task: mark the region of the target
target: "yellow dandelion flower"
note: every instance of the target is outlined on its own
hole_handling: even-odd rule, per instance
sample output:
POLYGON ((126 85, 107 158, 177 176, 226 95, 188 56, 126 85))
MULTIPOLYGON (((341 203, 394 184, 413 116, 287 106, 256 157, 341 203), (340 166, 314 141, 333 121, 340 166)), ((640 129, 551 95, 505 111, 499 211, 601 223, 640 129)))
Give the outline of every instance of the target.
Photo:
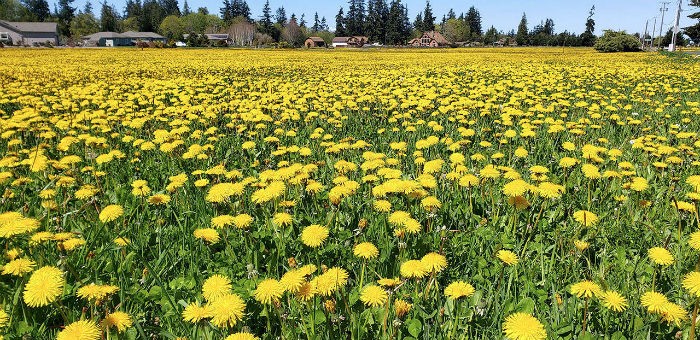
POLYGON ((624 310, 628 307, 627 299, 619 293, 615 291, 607 291, 602 293, 600 297, 602 301, 603 306, 611 310, 616 312, 620 312, 624 310))
POLYGON ((353 252, 355 256, 365 259, 369 259, 377 257, 379 254, 377 247, 373 244, 369 242, 365 242, 358 244, 354 247, 353 252))
POLYGON ((254 292, 254 296, 257 301, 263 304, 270 304, 279 300, 285 290, 283 285, 278 281, 274 279, 265 279, 259 283, 257 287, 254 292))
POLYGON ((244 332, 237 332, 226 337, 224 340, 259 340, 259 338, 254 335, 250 333, 244 332))
POLYGON ((124 212, 123 208, 119 205, 108 205, 100 212, 99 217, 100 221, 103 223, 107 223, 113 221, 122 216, 124 212))
POLYGON ((20 259, 15 259, 9 262, 3 266, 2 273, 4 275, 22 276, 27 273, 31 272, 35 266, 35 262, 30 259, 24 258, 18 258, 20 259))
POLYGON ((464 297, 469 297, 474 294, 475 290, 472 285, 463 281, 457 281, 453 282, 446 287, 444 291, 444 295, 454 300, 464 297))
POLYGON ((598 216, 595 214, 589 211, 583 210, 579 210, 574 213, 573 216, 575 220, 584 226, 587 227, 594 225, 598 222, 598 216))
POLYGON ((397 318, 402 318, 411 311, 413 305, 402 299, 396 299, 394 302, 394 310, 397 318))
POLYGON ((45 306, 56 300, 62 293, 65 282, 62 271, 56 267, 50 266, 45 266, 35 271, 31 276, 25 287, 23 298, 26 304, 31 307, 40 307, 45 306))
POLYGON ((196 323, 211 317, 211 310, 208 305, 202 306, 198 303, 193 302, 193 303, 188 304, 185 308, 182 313, 183 320, 192 323, 196 323))
POLYGON ((653 247, 648 250, 648 255, 651 261, 656 264, 664 266, 669 265, 674 263, 674 257, 667 249, 659 247, 653 247))
POLYGON ((218 274, 215 274, 207 279, 203 284, 202 289, 202 293, 205 299, 209 301, 213 301, 219 297, 224 296, 230 294, 232 286, 231 287, 231 282, 228 278, 218 274))
POLYGON ((362 291, 360 295, 360 299, 366 306, 373 307, 377 307, 383 305, 388 299, 388 295, 386 291, 382 288, 374 285, 370 285, 365 287, 362 291))
POLYGON ((585 280, 571 285, 570 292, 580 298, 588 298, 601 295, 602 291, 599 285, 589 280, 585 280))
POLYGON ((56 340, 96 340, 100 339, 101 333, 99 329, 96 324, 92 321, 88 320, 79 320, 81 321, 74 322, 67 326, 60 332, 57 335, 56 340))
POLYGON ((547 334, 542 323, 530 314, 524 313, 515 313, 506 317, 503 327, 503 331, 507 339, 512 340, 542 340, 546 338, 547 334))
POLYGON ((410 278, 421 278, 425 276, 428 272, 425 267, 424 263, 418 260, 410 260, 403 263, 400 268, 400 272, 403 277, 410 278))
POLYGON ((440 254, 432 252, 423 256, 420 261, 421 261, 423 265, 425 270, 430 272, 434 272, 436 273, 441 271, 447 267, 447 262, 446 257, 440 254))
POLYGON ((641 305, 647 308, 648 311, 654 313, 659 313, 663 311, 665 307, 669 302, 666 296, 657 292, 652 291, 644 293, 641 297, 641 305))
POLYGON ((220 237, 218 233, 215 229, 211 228, 199 228, 194 231, 193 234, 195 238, 201 239, 211 244, 213 244, 217 243, 220 239, 220 237))
POLYGON ((520 261, 519 260, 517 256, 514 252, 507 250, 499 250, 496 255, 496 257, 502 261, 505 265, 511 266, 516 264, 520 261))
POLYGON ((241 297, 236 294, 228 293, 218 297, 214 300, 210 301, 207 308, 210 308, 212 317, 211 322, 215 327, 233 327, 242 319, 245 308, 245 303, 241 297))
POLYGON ((133 322, 129 314, 119 311, 115 311, 117 312, 110 313, 106 316, 102 322, 103 328, 109 328, 111 327, 116 328, 118 333, 122 333, 132 326, 133 322))
POLYGON ((319 225, 311 225, 303 229, 301 236, 302 242, 306 245, 312 248, 320 247, 328 236, 329 232, 327 228, 323 226, 319 225))

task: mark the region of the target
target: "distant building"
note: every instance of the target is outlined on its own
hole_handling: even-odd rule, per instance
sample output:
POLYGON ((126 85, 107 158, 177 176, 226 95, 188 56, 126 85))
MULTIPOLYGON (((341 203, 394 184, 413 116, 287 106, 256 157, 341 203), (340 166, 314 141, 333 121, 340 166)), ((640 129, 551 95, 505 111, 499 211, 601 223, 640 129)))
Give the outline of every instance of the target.
POLYGON ((48 42, 54 45, 58 44, 57 24, 53 22, 11 22, 0 20, 0 39, 4 44, 21 45, 27 45, 44 44, 48 42))
POLYGON ((325 42, 322 38, 318 37, 311 37, 307 38, 304 44, 306 48, 319 47, 324 47, 326 46, 325 42))
POLYGON ((138 41, 147 42, 166 42, 166 38, 158 34, 151 32, 140 32, 128 31, 123 33, 109 32, 99 32, 89 35, 83 37, 84 45, 87 46, 113 47, 120 46, 134 46, 138 41))
MULTIPOLYGON (((223 33, 214 33, 210 34, 204 34, 210 42, 214 43, 223 42, 227 44, 231 43, 230 42, 229 34, 223 33)), ((190 34, 184 34, 183 37, 185 41, 189 38, 190 34)))
POLYGON ((363 36, 352 36, 348 37, 337 37, 332 40, 332 45, 334 48, 355 47, 361 47, 369 41, 367 37, 363 36))
POLYGON ((442 47, 452 45, 443 35, 436 31, 429 31, 422 33, 421 37, 415 38, 409 41, 408 45, 415 47, 442 47))

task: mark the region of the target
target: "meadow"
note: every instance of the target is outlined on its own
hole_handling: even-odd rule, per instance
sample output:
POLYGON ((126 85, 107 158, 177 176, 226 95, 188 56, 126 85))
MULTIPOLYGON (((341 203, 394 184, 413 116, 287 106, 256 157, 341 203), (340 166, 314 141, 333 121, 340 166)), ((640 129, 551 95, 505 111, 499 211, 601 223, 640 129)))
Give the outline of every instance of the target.
POLYGON ((700 135, 700 61, 649 53, 601 54, 585 49, 494 49, 344 51, 68 49, 0 49, 0 237, 3 244, 0 281, 0 333, 7 339, 454 339, 695 339, 700 289, 700 135))

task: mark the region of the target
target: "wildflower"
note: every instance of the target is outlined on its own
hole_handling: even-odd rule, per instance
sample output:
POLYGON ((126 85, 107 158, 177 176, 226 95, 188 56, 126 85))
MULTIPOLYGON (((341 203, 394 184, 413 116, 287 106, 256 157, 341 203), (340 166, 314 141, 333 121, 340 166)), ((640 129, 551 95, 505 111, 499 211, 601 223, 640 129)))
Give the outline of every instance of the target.
POLYGON ((694 271, 685 275, 684 279, 682 280, 682 284, 684 288, 688 290, 690 293, 696 297, 700 297, 700 272, 694 271))
POLYGON ((542 340, 546 338, 547 334, 542 324, 536 318, 529 314, 525 313, 515 313, 506 317, 503 327, 503 331, 507 338, 511 340, 542 340))
POLYGON ((580 211, 576 211, 573 215, 575 220, 586 227, 594 225, 597 223, 598 219, 597 215, 589 211, 583 210, 578 210, 580 211))
POLYGON ((2 274, 5 275, 22 276, 27 273, 31 272, 35 266, 35 262, 30 259, 24 258, 18 258, 20 259, 15 259, 9 262, 3 266, 2 270, 2 274))
POLYGON ((259 338, 254 335, 250 333, 244 332, 237 332, 226 337, 224 340, 259 340, 259 338))
POLYGON ((256 300, 263 304, 270 304, 279 300, 285 290, 283 285, 278 281, 274 279, 266 279, 259 283, 255 291, 254 292, 254 296, 256 300))
POLYGON ((700 231, 696 231, 691 234, 688 242, 689 244, 694 250, 699 251, 700 251, 700 231))
POLYGON ((40 307, 45 306, 54 301, 62 294, 63 288, 65 281, 63 277, 63 272, 58 268, 51 266, 44 266, 33 273, 30 278, 25 287, 23 298, 26 304, 31 307, 40 307))
POLYGON ((602 291, 599 285, 589 280, 585 280, 571 285, 570 290, 572 294, 580 298, 588 298, 601 295, 602 291))
POLYGON ((217 296, 215 300, 210 301, 207 308, 210 308, 212 318, 211 323, 217 327, 233 327, 242 319, 245 308, 245 303, 238 294, 227 293, 221 296, 217 296))
POLYGON ((153 205, 164 205, 170 202, 171 199, 169 195, 163 194, 155 194, 157 195, 153 195, 148 198, 148 202, 153 205))
POLYGON ((580 251, 583 251, 587 249, 590 245, 588 242, 580 240, 575 240, 574 243, 575 247, 580 251))
POLYGON ((400 299, 396 299, 394 302, 394 307, 395 313, 397 318, 401 318, 407 314, 409 313, 412 308, 412 304, 407 302, 407 301, 400 299))
POLYGON ((213 244, 217 243, 220 239, 220 237, 218 233, 215 229, 209 228, 197 228, 193 233, 194 237, 200 239, 201 239, 211 244, 213 244))
POLYGON ((106 297, 117 292, 120 289, 116 286, 110 285, 99 285, 93 283, 80 287, 77 292, 77 296, 79 297, 93 302, 97 305, 101 303, 106 297))
POLYGON ((434 272, 434 273, 442 271, 443 269, 447 267, 447 262, 445 256, 434 252, 432 252, 423 256, 420 261, 423 265, 425 270, 430 272, 434 272))
POLYGON ((511 251, 507 250, 499 250, 496 255, 503 263, 509 266, 516 265, 519 261, 519 260, 516 254, 511 251))
POLYGON ((620 312, 626 309, 628 305, 626 298, 619 293, 615 291, 607 291, 602 293, 600 297, 602 301, 603 306, 611 310, 616 312, 620 312))
POLYGON ((321 245, 325 240, 328 236, 329 232, 327 228, 323 226, 319 225, 311 225, 303 229, 301 237, 303 243, 311 248, 315 248, 321 245))
POLYGON ((370 307, 377 307, 382 305, 388 300, 388 295, 386 291, 378 286, 370 285, 365 287, 362 291, 360 295, 360 300, 366 305, 370 307))
POLYGON ((654 247, 648 250, 648 255, 651 261, 658 265, 671 265, 674 261, 674 257, 669 251, 664 248, 658 247, 654 247))
POLYGON ((642 306, 646 307, 649 312, 656 313, 662 312, 669 301, 666 296, 657 292, 651 291, 644 293, 641 297, 641 302, 642 306))
POLYGON ((185 308, 182 313, 183 320, 192 323, 196 323, 207 318, 211 317, 211 311, 208 305, 201 306, 197 303, 189 303, 185 308))
POLYGON ((273 218, 272 222, 276 225, 281 227, 284 226, 289 226, 292 224, 293 220, 293 216, 287 213, 276 213, 273 217, 273 218))
POLYGON ((464 297, 468 297, 474 294, 475 290, 472 285, 463 281, 457 281, 450 284, 445 288, 444 292, 445 296, 452 298, 454 300, 464 297))
POLYGON ((117 312, 109 313, 102 322, 103 328, 108 328, 112 327, 116 328, 118 333, 122 333, 132 326, 133 322, 129 314, 119 311, 115 311, 117 312))
POLYGON ((123 208, 119 205, 108 205, 100 212, 99 217, 100 221, 103 223, 107 223, 115 220, 121 216, 122 216, 124 212, 123 208))
POLYGON ((517 179, 508 183, 503 187, 502 192, 506 195, 511 197, 520 196, 524 195, 528 190, 530 186, 528 183, 521 179, 517 179))
POLYGON ((358 244, 354 247, 353 252, 355 256, 365 259, 369 259, 374 258, 378 256, 379 252, 376 246, 369 242, 365 242, 358 244))
POLYGON ((57 340, 95 340, 100 339, 101 333, 99 329, 96 324, 92 321, 88 320, 81 320, 72 323, 64 328, 62 331, 57 334, 57 340))
POLYGON ((400 272, 402 276, 409 278, 421 278, 425 276, 427 272, 424 263, 418 260, 410 260, 403 263, 400 268, 400 272))
POLYGON ((229 279, 221 275, 215 274, 207 279, 204 283, 202 287, 202 293, 205 299, 209 301, 213 301, 219 297, 224 296, 230 293, 232 287, 229 279))

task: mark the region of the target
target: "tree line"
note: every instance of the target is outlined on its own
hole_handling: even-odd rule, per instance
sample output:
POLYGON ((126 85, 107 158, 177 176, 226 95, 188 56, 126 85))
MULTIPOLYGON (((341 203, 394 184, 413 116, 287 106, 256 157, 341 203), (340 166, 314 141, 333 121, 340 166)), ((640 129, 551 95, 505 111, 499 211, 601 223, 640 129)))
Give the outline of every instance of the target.
MULTIPOLYGON (((224 0, 218 14, 211 14, 205 6, 193 10, 186 0, 180 5, 178 0, 127 0, 124 10, 119 11, 105 0, 100 3, 99 13, 95 13, 89 0, 83 9, 73 7, 74 0, 57 0, 52 11, 47 0, 0 0, 0 19, 15 21, 54 21, 58 23, 60 37, 65 39, 81 37, 99 31, 136 31, 157 32, 172 40, 182 40, 188 35, 188 42, 196 43, 197 36, 206 33, 228 33, 236 45, 271 44, 277 43, 299 47, 309 35, 320 36, 329 44, 334 36, 367 36, 371 42, 388 45, 402 45, 428 31, 439 31, 449 42, 480 45, 504 44, 526 46, 593 46, 596 40, 594 15, 595 7, 590 9, 581 35, 566 31, 556 33, 553 19, 548 18, 531 27, 525 12, 516 28, 508 32, 499 31, 492 26, 484 30, 480 11, 473 6, 458 15, 452 8, 438 20, 429 1, 412 22, 409 18, 407 6, 400 0, 349 0, 346 7, 340 7, 335 18, 334 30, 330 29, 327 19, 315 13, 308 18, 303 13, 298 16, 294 13, 288 16, 283 5, 273 10, 267 0, 264 5, 259 16, 254 16, 246 0, 224 0)), ((694 41, 700 39, 700 22, 684 30, 694 41)), ((700 0, 692 0, 690 6, 700 6, 700 0)), ((691 18, 700 19, 699 12, 691 14, 691 18)), ((666 36, 658 38, 667 40, 666 36)))

